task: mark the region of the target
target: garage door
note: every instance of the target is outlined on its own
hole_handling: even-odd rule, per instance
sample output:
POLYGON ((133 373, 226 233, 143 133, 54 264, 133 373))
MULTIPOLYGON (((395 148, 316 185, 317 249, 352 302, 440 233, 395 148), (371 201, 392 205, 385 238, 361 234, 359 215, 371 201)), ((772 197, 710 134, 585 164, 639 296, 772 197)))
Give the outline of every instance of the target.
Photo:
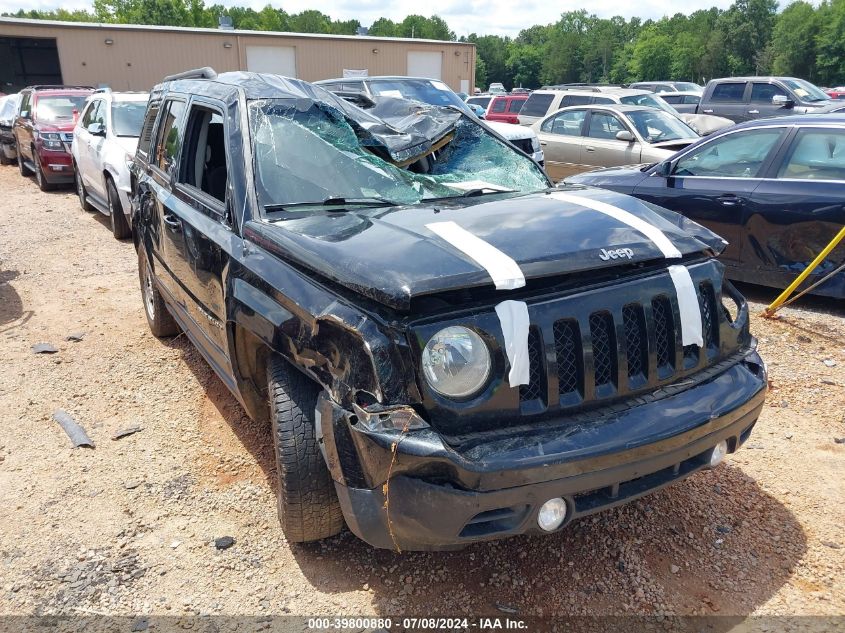
POLYGON ((407 75, 413 77, 424 77, 434 79, 442 79, 442 52, 409 51, 407 61, 407 75))
POLYGON ((275 74, 293 78, 297 77, 296 70, 296 53, 294 47, 270 46, 246 46, 247 71, 275 74))

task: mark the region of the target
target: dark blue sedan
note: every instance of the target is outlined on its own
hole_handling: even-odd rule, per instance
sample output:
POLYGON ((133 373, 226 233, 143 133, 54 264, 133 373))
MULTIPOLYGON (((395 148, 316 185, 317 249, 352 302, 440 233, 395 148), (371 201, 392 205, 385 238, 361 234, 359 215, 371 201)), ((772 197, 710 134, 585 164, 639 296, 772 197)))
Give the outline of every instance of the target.
MULTIPOLYGON (((653 165, 602 169, 567 178, 565 183, 591 185, 627 194, 683 214, 718 233, 730 243, 721 257, 733 279, 783 288, 797 276, 832 239, 845 223, 845 113, 781 117, 748 122, 711 135, 677 153, 669 160, 653 165)), ((844 243, 838 246, 806 283, 815 281, 845 262, 844 243)), ((815 290, 815 294, 844 298, 845 294, 845 272, 836 275, 815 290)))

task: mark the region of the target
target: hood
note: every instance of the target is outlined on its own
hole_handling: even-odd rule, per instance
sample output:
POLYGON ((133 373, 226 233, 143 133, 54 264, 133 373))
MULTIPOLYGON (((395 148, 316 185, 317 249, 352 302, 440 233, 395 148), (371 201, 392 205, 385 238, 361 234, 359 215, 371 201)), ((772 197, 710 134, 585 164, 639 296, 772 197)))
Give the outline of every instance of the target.
POLYGON ((705 136, 714 132, 734 125, 733 121, 727 118, 704 114, 678 113, 678 117, 697 132, 703 136, 705 136))
POLYGON ((600 168, 566 177, 564 181, 567 185, 574 184, 598 187, 612 186, 622 188, 623 193, 630 193, 636 185, 648 176, 648 170, 654 163, 641 164, 600 168))
POLYGON ((531 138, 535 135, 534 131, 527 127, 519 125, 493 121, 485 120, 483 124, 495 131, 507 140, 514 140, 531 138))
MULTIPOLYGON (((515 260, 528 280, 595 271, 630 263, 663 260, 662 253, 647 237, 622 222, 600 212, 554 198, 549 191, 485 201, 481 198, 409 207, 313 213, 309 217, 247 223, 244 235, 264 248, 360 294, 399 310, 409 310, 412 298, 461 288, 494 287, 490 276, 484 268, 426 227, 428 223, 452 221, 515 260), (601 257, 602 250, 629 249, 630 257, 618 258, 601 257)), ((703 228, 694 236, 672 212, 657 210, 632 197, 598 189, 576 188, 571 192, 622 208, 661 229, 683 255, 709 251, 722 244, 718 237, 703 228)), ((502 291, 502 299, 508 298, 508 292, 502 291)))

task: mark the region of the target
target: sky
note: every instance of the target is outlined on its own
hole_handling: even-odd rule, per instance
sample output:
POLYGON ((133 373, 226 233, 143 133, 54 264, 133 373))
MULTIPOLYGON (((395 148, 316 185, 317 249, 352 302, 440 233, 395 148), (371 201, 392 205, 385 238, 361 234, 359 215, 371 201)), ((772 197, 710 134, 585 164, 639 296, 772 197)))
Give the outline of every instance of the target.
MULTIPOLYGON (((545 0, 429 0, 422 5, 416 0, 325 0, 317 6, 310 0, 287 0, 283 2, 271 1, 272 6, 284 8, 288 13, 297 13, 307 9, 317 8, 335 19, 358 19, 362 25, 368 26, 379 17, 401 20, 409 14, 438 15, 447 21, 453 31, 459 36, 471 33, 515 36, 521 29, 538 24, 554 23, 562 12, 584 8, 600 17, 623 16, 627 18, 637 16, 643 19, 655 19, 681 11, 688 14, 698 10, 712 7, 727 8, 733 0, 689 0, 680 7, 664 0, 645 0, 623 3, 616 0, 594 0, 590 4, 579 0, 562 0, 556 3, 545 0)), ((87 0, 0 0, 0 12, 13 12, 19 9, 54 9, 60 6, 67 9, 90 9, 94 2, 87 0)), ((269 0, 223 0, 220 4, 249 6, 260 10, 269 0)), ((215 0, 206 0, 206 4, 214 4, 215 0)))

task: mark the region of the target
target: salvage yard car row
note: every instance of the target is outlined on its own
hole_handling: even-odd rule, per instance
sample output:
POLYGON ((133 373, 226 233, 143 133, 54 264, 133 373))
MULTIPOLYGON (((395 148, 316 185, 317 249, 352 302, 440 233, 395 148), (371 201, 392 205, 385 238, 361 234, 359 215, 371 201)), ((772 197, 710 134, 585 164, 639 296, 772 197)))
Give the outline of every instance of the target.
MULTIPOLYGON (((184 333, 253 418, 271 420, 276 459, 279 520, 288 541, 326 539, 346 526, 373 546, 395 549, 442 549, 519 534, 556 532, 575 519, 634 499, 717 464, 747 442, 762 407, 768 375, 750 332, 748 304, 725 277, 725 240, 698 223, 636 196, 579 186, 553 186, 528 127, 483 124, 446 86, 412 78, 363 78, 360 91, 339 80, 318 85, 277 76, 199 69, 166 78, 149 96, 88 91, 72 143, 73 168, 81 206, 110 213, 115 237, 132 236, 137 252, 141 299, 150 329, 157 337, 184 333), (407 86, 432 96, 427 103, 408 99, 407 86)), ((561 135, 642 146, 674 141, 692 151, 727 133, 702 138, 665 109, 611 102, 551 111, 538 132, 561 135)), ((43 151, 52 131, 41 127, 38 90, 32 90, 26 118, 43 151)), ((742 168, 725 150, 705 153, 696 165, 723 159, 728 169, 774 168, 768 154, 742 168)), ((670 153, 647 176, 669 180, 680 175, 670 153)), ((823 168, 833 169, 839 153, 833 146, 823 168)))

